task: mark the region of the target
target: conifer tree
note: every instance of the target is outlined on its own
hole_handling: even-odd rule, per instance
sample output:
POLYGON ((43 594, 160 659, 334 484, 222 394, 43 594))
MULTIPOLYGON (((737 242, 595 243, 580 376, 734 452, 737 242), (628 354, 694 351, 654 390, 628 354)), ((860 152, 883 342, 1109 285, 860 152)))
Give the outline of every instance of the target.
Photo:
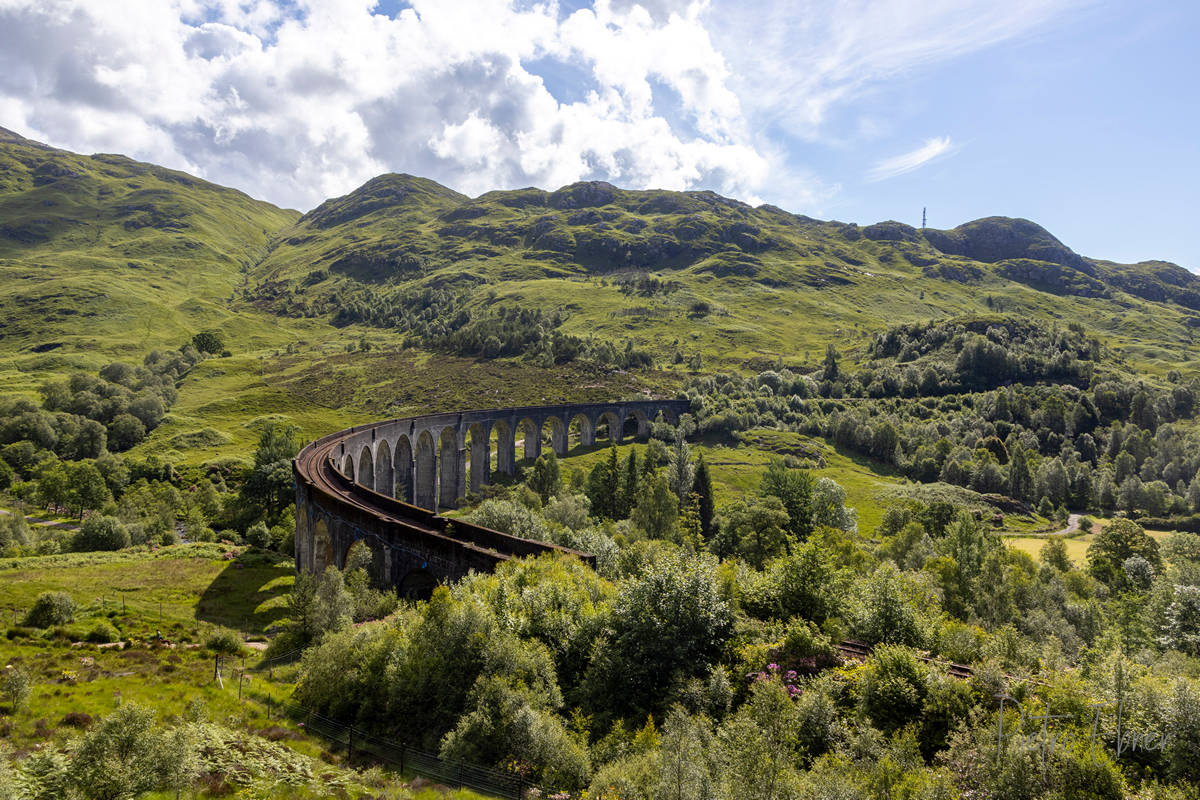
POLYGON ((621 471, 615 442, 611 442, 608 455, 606 475, 607 481, 606 491, 610 499, 611 518, 616 519, 622 519, 628 516, 629 508, 623 506, 621 471))
POLYGON ((625 476, 622 488, 622 506, 627 509, 631 509, 636 501, 640 475, 638 459, 636 448, 631 447, 626 463, 625 476))

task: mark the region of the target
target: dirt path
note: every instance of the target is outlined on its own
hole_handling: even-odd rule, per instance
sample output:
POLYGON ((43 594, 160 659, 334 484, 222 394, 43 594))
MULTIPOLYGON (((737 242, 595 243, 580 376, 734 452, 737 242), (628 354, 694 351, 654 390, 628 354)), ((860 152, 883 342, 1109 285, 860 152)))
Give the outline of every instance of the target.
POLYGON ((1081 516, 1080 514, 1070 514, 1068 518, 1067 527, 1054 533, 1051 535, 1065 536, 1069 536, 1079 532, 1081 516))
MULTIPOLYGON (((80 527, 76 524, 63 522, 59 522, 26 515, 25 518, 27 523, 43 527, 72 531, 78 531, 80 527)), ((0 515, 7 516, 11 516, 15 513, 6 509, 0 509, 0 515)))

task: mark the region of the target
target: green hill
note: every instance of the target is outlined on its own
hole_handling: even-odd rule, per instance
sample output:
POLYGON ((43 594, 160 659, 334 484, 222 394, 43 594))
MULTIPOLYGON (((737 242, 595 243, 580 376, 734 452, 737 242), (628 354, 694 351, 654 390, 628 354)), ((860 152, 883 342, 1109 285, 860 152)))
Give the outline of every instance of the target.
POLYGON ((118 359, 137 362, 149 349, 180 346, 201 329, 221 330, 233 356, 203 363, 181 384, 179 401, 147 446, 170 454, 184 442, 212 442, 188 459, 245 451, 257 418, 283 414, 312 434, 359 419, 428 408, 672 391, 697 371, 816 370, 830 342, 851 362, 868 363, 876 337, 898 325, 999 315, 1048 325, 1078 323, 1105 348, 1106 365, 1146 377, 1198 371, 1195 331, 1200 325, 1200 277, 1165 261, 1119 264, 1080 256, 1032 221, 997 217, 975 220, 950 230, 922 230, 892 221, 863 226, 794 215, 772 206, 752 206, 708 192, 628 191, 600 182, 578 183, 550 192, 530 188, 466 197, 428 179, 386 174, 301 216, 190 176, 115 155, 73 155, 0 130, 0 376, 8 392, 30 392, 48 377, 118 359))
MULTIPOLYGON (((994 217, 972 221, 951 230, 920 230, 891 220, 863 227, 790 214, 771 206, 754 207, 707 192, 626 191, 601 182, 573 184, 553 192, 530 189, 491 192, 471 200, 424 179, 386 174, 304 216, 285 232, 252 274, 249 298, 279 314, 396 329, 432 345, 504 307, 560 309, 563 333, 632 341, 661 358, 700 355, 705 367, 754 369, 778 361, 809 368, 831 340, 853 352, 874 334, 898 323, 997 311, 1040 319, 1082 322, 1107 344, 1124 349, 1153 372, 1194 360, 1192 331, 1200 322, 1200 277, 1163 261, 1128 266, 1084 258, 1029 220, 994 217), (434 306, 442 326, 422 325, 421 312, 434 306)), ((463 355, 488 355, 457 343, 449 346, 463 355)))
POLYGON ((62 365, 126 354, 138 357, 149 349, 185 340, 198 330, 240 324, 226 304, 248 269, 267 253, 271 236, 299 215, 180 172, 114 155, 81 156, 46 146, 0 128, 0 350, 24 368, 60 363, 35 356, 48 353, 65 356, 62 365))

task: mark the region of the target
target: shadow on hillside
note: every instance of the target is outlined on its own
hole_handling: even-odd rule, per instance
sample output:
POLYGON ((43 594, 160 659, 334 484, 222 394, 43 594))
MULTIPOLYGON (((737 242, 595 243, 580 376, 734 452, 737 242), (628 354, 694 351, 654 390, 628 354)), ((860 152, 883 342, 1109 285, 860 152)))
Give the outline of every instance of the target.
POLYGON ((245 633, 259 634, 288 615, 286 596, 290 591, 294 574, 293 562, 289 559, 268 560, 257 556, 230 562, 200 595, 196 607, 196 619, 231 628, 245 633))

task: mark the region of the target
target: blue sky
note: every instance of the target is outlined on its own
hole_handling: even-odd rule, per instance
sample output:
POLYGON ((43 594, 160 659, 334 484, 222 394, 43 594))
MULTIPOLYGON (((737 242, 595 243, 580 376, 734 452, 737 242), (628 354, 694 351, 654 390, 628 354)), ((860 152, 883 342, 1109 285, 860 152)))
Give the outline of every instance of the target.
POLYGON ((550 189, 578 180, 603 179, 628 188, 706 189, 816 217, 868 223, 891 218, 917 225, 926 206, 931 227, 950 227, 988 214, 1032 218, 1084 255, 1128 262, 1159 257, 1200 271, 1200 244, 1192 231, 1200 197, 1199 4, 1176 2, 1095 2, 1091 0, 590 0, 90 0, 0 0, 0 125, 76 152, 118 152, 195 173, 278 204, 306 210, 387 170, 427 176, 468 194, 533 185, 550 189))
POLYGON ((826 204, 827 213, 853 222, 889 218, 920 225, 921 206, 927 206, 931 227, 946 227, 987 215, 1021 216, 1037 221, 1077 251, 1089 256, 1129 262, 1160 257, 1200 271, 1200 237, 1196 236, 1200 197, 1200 5, 1161 3, 1107 3, 1078 11, 1063 23, 890 81, 838 113, 825 133, 834 143, 790 141, 789 151, 828 181, 841 183, 841 191, 826 204), (953 150, 918 169, 882 181, 865 180, 872 163, 939 137, 949 137, 953 150), (887 120, 888 135, 854 143, 862 113, 887 120))

